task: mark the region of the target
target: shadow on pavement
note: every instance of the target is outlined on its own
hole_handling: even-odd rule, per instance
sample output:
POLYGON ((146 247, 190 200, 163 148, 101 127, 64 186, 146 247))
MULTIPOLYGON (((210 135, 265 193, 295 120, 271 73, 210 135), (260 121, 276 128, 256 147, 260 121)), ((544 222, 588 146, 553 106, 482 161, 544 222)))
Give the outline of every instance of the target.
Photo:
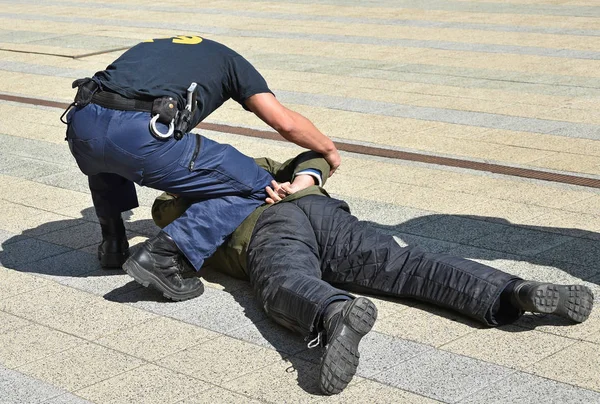
MULTIPOLYGON (((581 279, 589 280, 600 273, 597 258, 600 254, 600 234, 576 229, 563 229, 548 227, 517 225, 498 218, 461 215, 428 215, 394 225, 370 224, 409 243, 421 244, 425 250, 491 261, 500 259, 528 262, 537 265, 554 267, 581 279)), ((45 223, 4 240, 0 253, 0 265, 17 271, 67 277, 91 277, 124 274, 119 270, 101 270, 96 255, 77 248, 92 248, 101 241, 100 228, 96 222, 94 210, 90 207, 82 211, 82 218, 45 223)), ((245 338, 236 330, 226 333, 233 337, 274 348, 291 365, 284 372, 296 374, 298 385, 309 394, 320 394, 318 387, 319 363, 322 347, 308 350, 302 336, 294 334, 266 318, 256 299, 252 298, 248 282, 236 280, 211 269, 199 273, 209 282, 220 283, 242 308, 246 317, 252 321, 258 334, 245 338)), ((132 281, 105 294, 107 300, 125 303, 133 303, 141 301, 170 302, 153 289, 140 287, 132 281)), ((377 297, 384 300, 396 301, 477 328, 482 326, 458 314, 426 304, 405 299, 399 300, 377 297)), ((500 327, 508 332, 519 332, 545 325, 566 326, 572 323, 554 316, 537 316, 529 315, 522 320, 527 328, 500 327)), ((149 236, 158 229, 150 219, 126 223, 128 231, 149 236)))
MULTIPOLYGON (((397 236, 408 244, 419 244, 427 251, 445 253, 469 259, 492 261, 497 260, 511 260, 517 262, 526 262, 544 267, 552 267, 585 281, 600 284, 600 233, 573 228, 560 228, 514 224, 502 218, 479 216, 434 214, 420 217, 394 225, 384 225, 373 222, 369 223, 389 234, 397 236)), ((531 275, 537 277, 539 273, 531 275)))

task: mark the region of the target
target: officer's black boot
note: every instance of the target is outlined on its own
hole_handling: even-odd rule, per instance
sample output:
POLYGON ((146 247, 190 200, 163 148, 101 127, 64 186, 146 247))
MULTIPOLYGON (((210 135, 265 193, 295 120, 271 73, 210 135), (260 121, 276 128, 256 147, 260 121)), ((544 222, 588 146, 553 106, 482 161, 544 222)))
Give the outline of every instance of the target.
POLYGON ((98 217, 101 226, 102 234, 102 241, 98 248, 98 258, 103 269, 120 269, 129 256, 129 246, 123 222, 120 216, 114 217, 98 217))
POLYGON ((123 265, 123 269, 139 283, 146 287, 152 286, 161 292, 166 298, 177 301, 187 300, 201 295, 204 290, 203 285, 199 279, 195 277, 185 278, 181 275, 190 269, 183 262, 184 258, 174 241, 165 233, 161 231, 157 236, 146 241, 123 265))
POLYGON ((369 299, 362 297, 352 300, 340 301, 331 303, 324 312, 323 323, 326 335, 326 341, 325 352, 321 362, 319 384, 322 392, 327 395, 338 394, 348 385, 356 372, 359 362, 359 353, 358 348, 360 341, 372 328, 377 316, 377 308, 369 299))
POLYGON ((592 291, 588 287, 581 285, 560 285, 530 281, 517 281, 511 293, 511 303, 516 307, 522 310, 537 313, 541 313, 554 314, 568 319, 578 323, 585 321, 588 317, 592 309, 594 297, 592 291))

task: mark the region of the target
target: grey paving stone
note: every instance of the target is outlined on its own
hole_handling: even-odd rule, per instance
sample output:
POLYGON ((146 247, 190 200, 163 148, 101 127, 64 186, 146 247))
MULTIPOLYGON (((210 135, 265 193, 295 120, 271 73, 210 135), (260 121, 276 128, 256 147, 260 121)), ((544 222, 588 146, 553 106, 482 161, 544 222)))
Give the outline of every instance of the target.
POLYGON ((38 239, 52 243, 72 248, 77 249, 92 245, 98 245, 102 240, 101 228, 98 224, 77 219, 72 222, 78 221, 79 223, 67 228, 45 233, 37 236, 38 239))
POLYGON ((76 168, 70 168, 61 172, 45 176, 41 178, 36 178, 36 182, 61 188, 84 193, 90 193, 89 189, 87 177, 76 168))
POLYGON ((533 230, 517 226, 498 226, 495 231, 486 236, 476 238, 469 241, 469 244, 488 249, 510 252, 514 254, 533 255, 540 253, 549 249, 553 249, 562 244, 573 239, 567 236, 551 233, 533 230))
POLYGON ((284 354, 294 355, 307 349, 307 343, 301 335, 292 332, 277 324, 270 319, 266 319, 253 324, 227 332, 226 334, 232 337, 268 348, 270 348, 284 354))
MULTIPOLYGON (((371 222, 375 225, 386 226, 395 226, 394 229, 401 233, 406 229, 434 220, 438 217, 431 212, 407 207, 400 207, 393 205, 366 200, 358 198, 345 197, 341 199, 346 201, 350 207, 352 214, 356 216, 361 220, 371 222)), ((334 194, 333 197, 340 198, 334 194)))
POLYGON ((427 351, 423 354, 403 362, 385 372, 376 374, 372 378, 380 382, 441 401, 450 403, 455 402, 507 376, 514 371, 503 367, 458 355, 433 349, 427 351))
POLYGON ((34 262, 46 258, 58 255, 65 252, 69 251, 69 249, 65 247, 56 245, 32 238, 28 238, 23 240, 12 243, 3 243, 0 247, 0 264, 8 268, 22 268, 24 264, 34 262))
POLYGON ((69 169, 63 165, 51 163, 29 158, 14 156, 11 161, 11 165, 5 168, 0 169, 1 174, 28 179, 36 179, 44 176, 63 172, 69 169))
POLYGON ((82 251, 72 250, 38 260, 21 263, 15 266, 17 270, 42 276, 62 283, 63 280, 75 277, 89 277, 94 276, 93 273, 98 273, 100 266, 96 256, 82 251))
POLYGON ((84 273, 78 276, 60 275, 48 275, 47 277, 63 285, 69 286, 95 295, 102 296, 109 294, 112 296, 121 293, 127 293, 137 289, 144 288, 120 269, 96 269, 89 272, 84 273))
POLYGON ((51 143, 39 140, 0 134, 0 138, 3 144, 3 150, 16 157, 27 158, 35 160, 64 165, 72 167, 77 167, 76 163, 72 156, 66 143, 62 144, 51 143))
POLYGON ((105 295, 107 299, 131 304, 135 307, 161 315, 167 316, 217 332, 227 333, 239 328, 251 325, 266 318, 266 314, 261 310, 254 298, 247 293, 234 292, 235 296, 226 292, 210 288, 205 288, 204 294, 194 299, 181 302, 166 301, 157 291, 145 288, 126 293, 121 293, 117 290, 105 295))
POLYGON ((521 372, 517 372, 498 382, 493 385, 483 389, 459 401, 462 404, 499 404, 503 403, 524 404, 546 403, 575 404, 583 404, 596 403, 600 402, 600 393, 594 391, 577 388, 573 386, 557 382, 544 378, 521 372))
POLYGON ((464 243, 468 244, 477 239, 496 234, 504 230, 505 226, 499 224, 478 220, 471 219, 467 217, 455 215, 432 215, 432 220, 416 225, 406 225, 402 226, 404 231, 408 233, 456 243, 464 243))
MULTIPOLYGON (((65 395, 66 391, 41 381, 25 375, 16 371, 10 370, 0 366, 0 396, 2 404, 23 404, 40 403, 58 396, 65 395)), ((72 402, 77 403, 78 401, 72 402)))
POLYGON ((74 219, 69 217, 60 215, 56 215, 39 210, 41 212, 39 216, 40 219, 44 217, 48 218, 48 220, 34 228, 30 228, 23 231, 22 235, 25 236, 36 238, 41 235, 59 230, 66 229, 72 226, 80 225, 86 222, 78 219, 74 219), (52 220, 57 219, 59 220, 52 220))
POLYGON ((559 262, 553 262, 551 266, 543 263, 529 262, 525 260, 515 260, 510 262, 504 270, 510 273, 526 279, 563 284, 579 283, 583 280, 590 280, 599 273, 597 269, 589 268, 574 264, 559 262))
POLYGON ((536 258, 555 261, 566 262, 579 265, 583 267, 594 269, 600 271, 600 263, 599 259, 600 255, 600 244, 596 241, 577 238, 572 238, 572 239, 553 248, 542 252, 536 255, 536 258))

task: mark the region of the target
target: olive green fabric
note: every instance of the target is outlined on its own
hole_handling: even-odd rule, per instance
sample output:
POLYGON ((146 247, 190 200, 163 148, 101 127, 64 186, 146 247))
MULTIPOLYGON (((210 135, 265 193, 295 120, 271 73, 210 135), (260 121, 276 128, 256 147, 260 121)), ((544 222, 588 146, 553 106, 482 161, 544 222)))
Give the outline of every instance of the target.
MULTIPOLYGON (((237 278, 248 279, 246 267, 247 248, 255 226, 258 219, 264 210, 272 206, 265 203, 248 216, 227 240, 212 256, 205 261, 206 265, 237 278)), ((307 169, 316 169, 322 173, 323 185, 326 180, 331 166, 318 154, 313 152, 305 152, 282 164, 267 158, 255 158, 257 164, 271 173, 278 182, 291 181, 297 173, 307 169)), ((174 197, 166 192, 157 197, 152 207, 152 216, 155 222, 159 227, 163 228, 178 217, 194 202, 190 199, 181 197, 174 197)), ((325 190, 318 186, 311 186, 303 190, 288 196, 279 203, 295 200, 308 195, 316 195, 329 196, 325 190)))

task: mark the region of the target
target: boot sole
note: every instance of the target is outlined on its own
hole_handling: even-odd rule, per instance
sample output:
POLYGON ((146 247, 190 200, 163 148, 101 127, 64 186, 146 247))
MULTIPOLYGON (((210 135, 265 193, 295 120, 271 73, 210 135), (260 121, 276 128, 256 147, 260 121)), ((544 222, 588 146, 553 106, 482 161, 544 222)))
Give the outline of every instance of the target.
POLYGON ((122 253, 102 253, 99 249, 97 255, 101 265, 102 269, 121 269, 124 264, 128 258, 130 254, 129 249, 128 249, 122 253))
POLYGON ((181 293, 171 288, 150 272, 146 270, 133 260, 129 259, 123 265, 123 270, 137 282, 143 286, 148 287, 150 286, 162 293, 165 298, 175 301, 182 301, 191 299, 199 296, 204 292, 203 287, 201 287, 197 290, 187 293, 181 293))
POLYGON ((534 295, 533 300, 533 311, 558 315, 576 322, 580 323, 586 320, 589 316, 592 310, 594 297, 592 292, 588 287, 581 285, 564 285, 542 284, 533 290, 534 295))
POLYGON ((377 308, 370 300, 361 297, 354 300, 341 323, 332 335, 322 359, 320 371, 320 387, 322 392, 327 395, 338 394, 349 384, 356 372, 359 362, 360 355, 358 349, 360 341, 372 328, 377 317, 377 308))

